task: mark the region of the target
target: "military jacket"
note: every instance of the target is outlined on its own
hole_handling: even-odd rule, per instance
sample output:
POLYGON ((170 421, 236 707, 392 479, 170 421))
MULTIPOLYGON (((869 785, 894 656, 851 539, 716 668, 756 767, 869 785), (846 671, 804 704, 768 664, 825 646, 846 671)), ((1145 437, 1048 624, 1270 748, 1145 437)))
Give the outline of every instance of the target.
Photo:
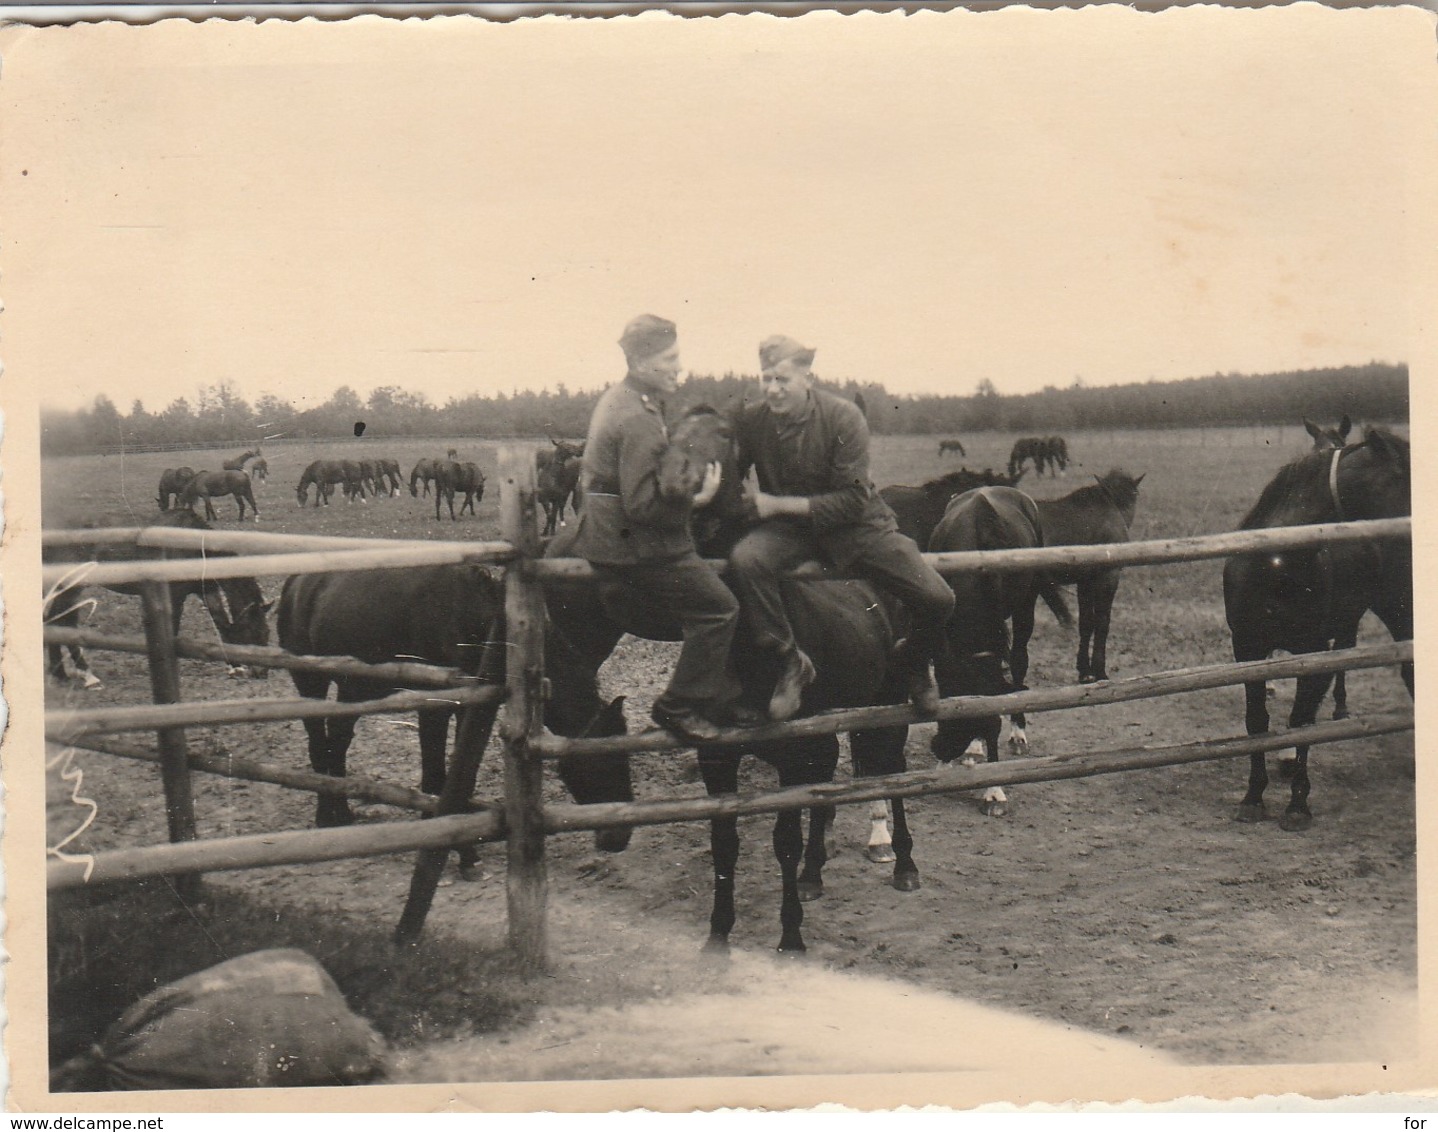
POLYGON ((574 551, 595 564, 620 565, 676 559, 694 550, 689 524, 693 496, 686 491, 675 498, 665 496, 658 479, 659 462, 668 444, 668 435, 662 406, 653 393, 628 377, 612 386, 601 396, 591 419, 583 460, 584 505, 574 551))

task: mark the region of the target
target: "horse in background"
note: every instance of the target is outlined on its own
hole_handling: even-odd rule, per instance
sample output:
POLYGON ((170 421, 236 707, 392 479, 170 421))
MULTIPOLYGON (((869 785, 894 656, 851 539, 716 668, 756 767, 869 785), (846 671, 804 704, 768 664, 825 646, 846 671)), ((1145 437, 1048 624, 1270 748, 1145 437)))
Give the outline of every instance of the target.
POLYGON ((401 493, 403 482, 399 463, 392 459, 379 459, 375 461, 378 476, 377 487, 379 491, 387 491, 391 498, 398 497, 401 493))
MULTIPOLYGON (((1072 625, 1072 618, 1058 588, 1038 570, 993 572, 965 571, 948 575, 957 603, 946 629, 947 648, 935 658, 935 675, 942 696, 998 695, 1025 690, 1036 598, 1042 596, 1062 625, 1072 625)), ((929 551, 940 552, 1021 549, 1046 545, 1037 504, 1026 494, 1009 486, 977 488, 953 499, 929 539, 929 551)), ((1002 719, 998 716, 941 720, 930 747, 940 761, 949 762, 964 756, 973 740, 983 740, 988 762, 997 762, 1002 719)), ((988 816, 1000 817, 1007 812, 1008 797, 1000 786, 987 788, 980 806, 988 816)), ((1024 715, 1012 716, 1014 732, 1027 746, 1024 715)))
POLYGON ((367 498, 363 466, 361 462, 347 459, 343 459, 338 462, 343 473, 343 492, 348 502, 353 503, 357 500, 363 504, 367 503, 367 498))
POLYGON ((250 466, 249 471, 252 481, 262 483, 267 481, 268 477, 268 465, 267 460, 263 457, 257 457, 250 466))
MULTIPOLYGON (((1143 474, 1136 477, 1116 467, 1090 484, 1055 500, 1041 500, 1036 503, 1045 546, 1085 546, 1128 542, 1143 474)), ((1080 684, 1107 680, 1106 655, 1112 609, 1121 578, 1121 567, 1077 567, 1045 571, 1048 582, 1058 585, 1076 585, 1079 608, 1079 645, 1077 657, 1077 673, 1080 684)))
MULTIPOLYGON (((504 604, 502 572, 476 563, 295 576, 285 580, 276 617, 280 647, 295 654, 356 657, 370 663, 413 661, 453 668, 477 678, 489 647, 503 648, 502 623, 504 604)), ((556 640, 546 647, 547 671, 557 691, 553 719, 575 736, 623 734, 622 699, 602 701, 592 672, 574 669, 564 642, 556 640)), ((633 801, 629 760, 624 756, 599 759, 560 759, 559 773, 577 803, 633 801)), ((421 757, 421 791, 438 796, 445 783, 449 720, 457 712, 438 689, 431 706, 417 712, 421 757)), ((358 718, 306 719, 309 757, 315 772, 343 778, 358 718)), ((393 682, 295 670, 290 673, 299 695, 323 700, 334 682, 338 701, 349 703, 383 697, 401 687, 393 682)), ((347 798, 319 794, 315 821, 320 827, 347 825, 355 820, 347 798)), ((610 852, 622 851, 630 841, 628 828, 596 831, 596 848, 610 852)), ((474 880, 475 849, 468 845, 460 850, 460 876, 474 880)), ((495 677, 502 678, 501 663, 486 666, 495 677)), ((484 705, 490 725, 498 705, 484 705)))
POLYGON ((178 506, 185 488, 195 475, 195 470, 186 466, 177 468, 165 469, 160 478, 157 493, 157 504, 161 512, 169 511, 172 500, 178 506))
POLYGON ((955 438, 940 441, 938 447, 938 455, 941 457, 950 453, 957 452, 960 457, 966 458, 966 452, 961 442, 955 438))
MULTIPOLYGON (((1236 661, 1260 660, 1281 649, 1295 655, 1355 644, 1358 625, 1366 611, 1374 612, 1397 642, 1413 638, 1412 542, 1399 538, 1236 556, 1225 561, 1223 576, 1225 610, 1236 661)), ((1280 468, 1239 526, 1243 530, 1411 515, 1411 449, 1408 441, 1384 430, 1368 429, 1362 441, 1339 448, 1314 451, 1280 468)), ((1285 831, 1305 830, 1312 824, 1306 745, 1296 746, 1289 803, 1279 823, 1285 831)), ((1313 723, 1333 676, 1329 673, 1299 676, 1288 725, 1297 728, 1313 723)), ((1262 797, 1268 783, 1265 755, 1251 755, 1248 786, 1235 820, 1253 823, 1267 816, 1262 797)), ((1245 684, 1245 725, 1249 735, 1268 733, 1270 723, 1264 682, 1245 684)), ((1411 698, 1414 691, 1413 664, 1402 664, 1402 677, 1411 698)))
MULTIPOLYGON (((804 692, 804 714, 832 708, 906 703, 906 681, 895 655, 896 644, 909 631, 902 607, 865 581, 804 578, 785 581, 785 601, 799 646, 816 662, 817 680, 804 692)), ((659 472, 661 490, 675 498, 695 494, 708 464, 718 460, 725 469, 720 488, 710 506, 693 518, 696 544, 705 557, 725 556, 744 530, 743 499, 730 421, 711 408, 699 406, 673 425, 659 472)), ((648 639, 678 640, 678 624, 660 624, 640 600, 623 609, 602 605, 595 587, 557 580, 545 588, 550 620, 586 673, 597 673, 625 631, 648 639)), ((840 750, 836 734, 699 748, 699 766, 709 795, 736 794, 740 762, 748 754, 775 766, 782 787, 832 781, 840 750)), ((798 809, 775 816, 774 845, 782 876, 780 951, 802 952, 802 901, 821 895, 825 832, 834 815, 834 806, 813 807, 807 844, 798 809)), ((725 951, 735 918, 734 885, 739 848, 737 819, 727 815, 710 821, 715 890, 707 950, 725 951)), ((856 774, 871 775, 902 772, 907 725, 851 733, 856 774)), ((778 658, 754 646, 742 628, 734 646, 735 668, 744 686, 743 704, 761 710, 768 702, 778 676, 778 658)), ((910 892, 921 886, 902 799, 891 799, 895 821, 893 887, 910 892)), ((571 556, 577 528, 565 528, 547 545, 546 557, 571 556)), ((551 706, 565 699, 565 686, 556 679, 551 706)), ((548 724, 557 734, 572 734, 553 719, 548 724)))
POLYGON ((879 494, 894 512, 901 532, 915 541, 921 550, 926 550, 931 532, 942 518, 951 498, 978 487, 991 486, 1015 487, 1023 475, 1006 476, 989 468, 977 473, 965 467, 928 481, 921 486, 891 485, 880 490, 879 494))
POLYGON ((546 536, 554 535, 563 520, 566 506, 573 500, 573 509, 577 514, 582 499, 581 474, 583 465, 582 456, 577 456, 557 446, 552 450, 541 450, 536 454, 537 470, 537 497, 544 510, 545 520, 542 534, 546 536))
MULTIPOLYGON (((266 646, 269 642, 269 629, 266 615, 272 604, 266 602, 255 578, 229 578, 169 582, 172 611, 172 631, 178 635, 186 600, 192 595, 200 596, 223 642, 229 644, 266 646)), ((95 548, 66 548, 57 554, 47 556, 50 560, 75 563, 74 580, 54 587, 44 597, 44 621, 77 629, 82 610, 94 607, 94 600, 85 596, 85 564, 92 562, 144 561, 158 556, 134 545, 109 545, 95 548)), ((213 529, 191 510, 160 511, 149 525, 171 528, 197 530, 213 529)), ((47 665, 50 679, 62 683, 68 680, 60 646, 47 645, 47 665)), ((80 647, 71 645, 69 651, 86 689, 102 686, 93 674, 80 647)), ((113 592, 134 596, 140 593, 139 583, 115 583, 105 586, 113 592)), ((171 550, 165 553, 168 558, 200 557, 199 551, 171 550)), ((233 557, 226 552, 204 551, 204 557, 233 557)), ((256 677, 267 675, 262 667, 250 670, 256 677)), ((241 665, 230 668, 233 675, 243 672, 241 665)))
POLYGON ((439 521, 441 500, 448 504, 452 521, 456 521, 454 499, 456 492, 462 492, 465 497, 461 504, 459 513, 463 514, 466 508, 474 515, 476 500, 482 500, 485 487, 485 476, 477 464, 470 462, 440 461, 435 464, 435 518, 439 521))
POLYGON ((1026 462, 1032 461, 1036 476, 1042 476, 1046 470, 1055 477, 1068 467, 1069 457, 1066 441, 1060 436, 1021 438, 1015 442, 1009 458, 1008 471, 1011 478, 1021 474, 1026 462))
POLYGON ((306 467, 296 488, 298 506, 303 507, 308 503, 308 488, 313 485, 316 493, 314 505, 317 509, 322 503, 328 507, 336 483, 343 486, 347 483, 345 468, 340 461, 325 459, 318 459, 313 461, 306 467))
POLYGON ((199 471, 191 478, 181 493, 180 505, 193 511, 196 501, 204 499, 206 519, 213 521, 218 519, 212 502, 213 498, 229 495, 235 499, 239 510, 238 521, 243 521, 245 516, 245 504, 248 503, 253 512, 253 521, 259 523, 259 511, 253 492, 250 477, 244 471, 228 470, 220 472, 199 471))
POLYGON ((419 486, 423 484, 423 496, 428 497, 435 479, 435 466, 439 461, 429 458, 420 458, 414 466, 409 479, 409 489, 412 497, 419 498, 419 486))
POLYGON ((229 471, 244 471, 247 461, 260 456, 262 451, 258 448, 253 450, 249 450, 238 456, 222 461, 222 470, 229 471))

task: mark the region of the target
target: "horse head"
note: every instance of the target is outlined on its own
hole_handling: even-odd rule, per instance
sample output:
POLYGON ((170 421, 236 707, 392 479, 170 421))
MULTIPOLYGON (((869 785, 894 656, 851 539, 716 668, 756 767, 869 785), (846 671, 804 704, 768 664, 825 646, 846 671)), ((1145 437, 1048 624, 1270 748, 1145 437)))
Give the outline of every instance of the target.
POLYGON ((1411 443, 1388 431, 1370 428, 1365 430, 1364 441, 1345 447, 1337 469, 1335 506, 1342 519, 1369 519, 1411 516, 1411 443))
POLYGON ((671 427, 669 444, 660 459, 657 477, 661 493, 672 500, 691 497, 698 492, 709 464, 718 462, 722 470, 721 486, 709 504, 693 517, 693 530, 696 546, 707 556, 724 557, 745 526, 743 487, 739 475, 733 423, 729 417, 706 403, 693 407, 671 427))
POLYGON ((1121 468, 1113 468, 1102 477, 1094 476, 1095 480, 1099 487, 1121 513, 1126 526, 1131 526, 1137 502, 1139 486, 1147 473, 1135 477, 1121 468))
POLYGON ((1351 417, 1345 413, 1336 427, 1331 429, 1323 428, 1308 418, 1301 418, 1305 428, 1314 441, 1314 451, 1323 451, 1336 448, 1340 449, 1345 447, 1352 425, 1351 417))

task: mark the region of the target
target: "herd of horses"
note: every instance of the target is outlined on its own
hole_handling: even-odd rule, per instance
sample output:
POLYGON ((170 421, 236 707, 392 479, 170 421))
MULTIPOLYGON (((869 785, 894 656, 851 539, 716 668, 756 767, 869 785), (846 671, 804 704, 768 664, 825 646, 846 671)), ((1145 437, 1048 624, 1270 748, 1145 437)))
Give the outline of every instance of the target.
MULTIPOLYGON (((1036 475, 1041 475, 1046 471, 1055 477, 1065 472, 1070 461, 1066 439, 1060 436, 1026 437, 1018 439, 1011 450, 1007 468, 1009 477, 1015 481, 1022 475, 1026 465, 1032 463, 1036 475)), ((938 445, 938 453, 940 457, 954 453, 966 458, 967 454, 961 441, 955 438, 941 440, 938 445)))
MULTIPOLYGON (((373 662, 413 658, 493 679, 497 649, 502 673, 504 586, 496 569, 467 565, 294 577, 284 583, 277 615, 279 645, 295 653, 351 656, 373 662)), ((1258 659, 1280 649, 1303 654, 1354 643, 1359 619, 1371 609, 1398 641, 1412 637, 1411 544, 1399 538, 1233 557, 1223 567, 1223 595, 1236 660, 1258 659)), ((1127 542, 1143 478, 1116 468, 1056 500, 1036 501, 1017 487, 1022 467, 1002 473, 962 470, 917 487, 889 486, 882 494, 923 550, 938 552, 1127 542)), ((1038 599, 1065 625, 1072 620, 1062 586, 1076 585, 1079 613, 1078 679, 1083 682, 1106 680, 1106 645, 1120 571, 1111 567, 951 575, 957 601, 935 669, 943 696, 1002 694, 1023 688, 1038 599)), ((803 713, 906 702, 904 677, 895 659, 910 628, 903 607, 867 582, 821 574, 786 580, 783 592, 799 646, 815 661, 819 678, 804 693, 803 713)), ((1410 443, 1386 430, 1372 429, 1350 444, 1347 429, 1314 429, 1315 449, 1278 470, 1240 526, 1245 529, 1410 515, 1410 443)), ((679 626, 656 619, 652 608, 605 609, 592 585, 557 579, 547 589, 545 725, 558 736, 608 736, 624 734, 623 700, 600 696, 598 671, 625 633, 656 640, 679 640, 679 626)), ((702 406, 675 424, 660 474, 661 491, 690 495, 703 468, 717 460, 731 473, 693 525, 701 555, 723 559, 745 527, 730 419, 702 406)), ((711 796, 737 792, 740 762, 751 755, 775 766, 781 787, 829 782, 838 767, 837 735, 750 739, 737 732, 698 751, 700 773, 711 796)), ((780 951, 803 951, 802 903, 821 894, 826 832, 835 808, 814 807, 806 839, 797 809, 776 815, 773 842, 781 873, 780 951)), ((739 847, 737 818, 724 815, 711 820, 714 895, 707 948, 724 951, 735 920, 734 889, 739 847)), ((578 803, 631 801, 635 791, 627 755, 561 758, 559 776, 578 803)), ((229 583, 176 583, 201 594, 224 639, 263 644, 269 638, 258 590, 215 594, 229 583)), ((854 771, 859 777, 904 771, 907 724, 851 732, 854 771)), ((941 721, 930 747, 941 762, 963 757, 975 739, 997 761, 1001 720, 995 717, 941 721)), ((311 764, 320 773, 343 776, 355 719, 306 720, 311 764)), ((450 708, 438 702, 420 715, 422 789, 436 794, 442 785, 450 708)), ((746 705, 763 712, 777 675, 772 658, 741 635, 735 645, 746 705)), ((921 886, 902 798, 893 798, 893 886, 905 892, 921 886)), ((1310 821, 1306 748, 1299 747, 1283 829, 1303 829, 1310 821)), ((1332 677, 1321 675, 1300 678, 1289 725, 1311 724, 1332 677)), ((1256 754, 1238 819, 1254 822, 1264 815, 1265 759, 1256 754)), ((1270 728, 1263 683, 1246 685, 1246 730, 1254 735, 1270 728)), ((370 699, 392 690, 391 683, 338 680, 340 700, 370 699)), ((298 671, 291 674, 301 696, 324 697, 332 679, 298 671)), ((345 802, 322 798, 315 817, 321 826, 351 821, 345 802)), ((570 557, 576 528, 563 527, 545 544, 547 557, 570 557)), ((545 464, 551 470, 576 462, 579 453, 557 441, 545 464)), ((617 852, 629 842, 628 829, 597 833, 598 848, 617 852)), ((1002 814, 1005 798, 992 790, 982 801, 987 813, 1002 814)), ((1023 718, 1015 717, 1012 743, 1024 744, 1023 718)), ((177 511, 171 524, 205 525, 177 511)), ((424 474, 418 466, 411 478, 412 495, 424 474)), ((1402 670, 1411 695, 1412 664, 1402 670)))

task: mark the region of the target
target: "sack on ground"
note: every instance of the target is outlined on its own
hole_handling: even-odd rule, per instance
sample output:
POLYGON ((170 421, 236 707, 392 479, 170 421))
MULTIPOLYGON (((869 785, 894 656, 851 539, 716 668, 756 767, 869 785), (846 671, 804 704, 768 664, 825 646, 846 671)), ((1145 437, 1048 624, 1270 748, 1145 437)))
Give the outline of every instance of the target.
POLYGON ((313 957, 298 949, 274 949, 247 954, 168 984, 138 1001, 114 1024, 90 1057, 109 1089, 163 1089, 351 1085, 371 1081, 382 1071, 384 1043, 368 1022, 351 1012, 333 979, 313 957))

